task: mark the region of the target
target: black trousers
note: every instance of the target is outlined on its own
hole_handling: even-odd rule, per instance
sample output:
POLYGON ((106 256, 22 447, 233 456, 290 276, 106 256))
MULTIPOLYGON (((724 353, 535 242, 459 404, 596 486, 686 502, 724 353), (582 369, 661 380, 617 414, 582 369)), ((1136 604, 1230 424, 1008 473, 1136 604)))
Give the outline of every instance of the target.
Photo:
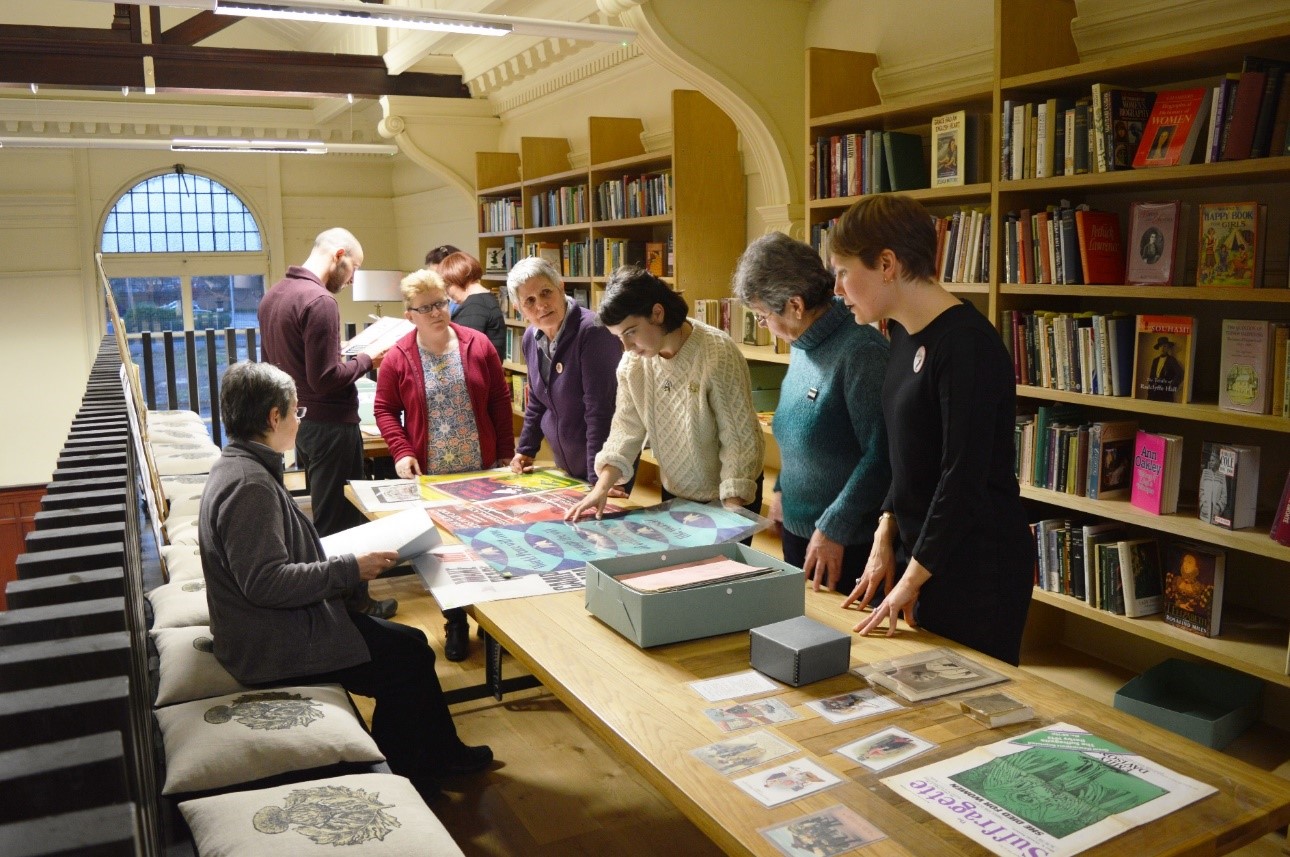
POLYGON ((300 424, 296 440, 297 464, 306 471, 311 501, 314 525, 320 536, 327 536, 365 523, 364 515, 343 495, 347 480, 365 478, 362 437, 357 424, 351 424, 305 421, 300 424))
MULTIPOLYGON (((867 563, 872 547, 871 541, 861 544, 844 545, 841 574, 835 590, 844 594, 850 594, 867 563)), ((803 567, 810 538, 802 538, 781 527, 781 534, 783 557, 785 561, 799 568, 803 567)))
POLYGON ((325 673, 291 678, 274 684, 307 685, 329 683, 339 684, 349 692, 375 699, 376 703, 372 720, 372 736, 394 772, 408 777, 436 772, 437 760, 458 755, 462 746, 443 695, 435 669, 435 656, 424 635, 419 629, 352 612, 350 617, 366 642, 371 658, 367 663, 325 673))

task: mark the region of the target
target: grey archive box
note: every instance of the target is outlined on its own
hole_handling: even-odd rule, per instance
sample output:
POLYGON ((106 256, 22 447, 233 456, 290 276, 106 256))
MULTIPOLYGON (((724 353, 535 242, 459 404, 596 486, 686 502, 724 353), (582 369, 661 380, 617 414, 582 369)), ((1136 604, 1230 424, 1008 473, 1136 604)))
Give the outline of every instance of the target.
POLYGON ((845 673, 849 669, 851 637, 805 616, 793 618, 750 629, 750 661, 753 668, 770 677, 796 687, 845 673))

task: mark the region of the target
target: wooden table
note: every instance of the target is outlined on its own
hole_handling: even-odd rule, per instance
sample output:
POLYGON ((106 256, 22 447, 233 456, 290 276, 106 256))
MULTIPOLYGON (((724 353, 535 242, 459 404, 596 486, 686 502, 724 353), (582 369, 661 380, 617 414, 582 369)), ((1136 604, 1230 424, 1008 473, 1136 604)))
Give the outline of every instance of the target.
MULTIPOLYGON (((842 785, 774 808, 765 808, 689 752, 726 737, 701 712, 708 704, 686 683, 748 669, 748 635, 733 634, 642 650, 587 613, 581 592, 476 604, 473 612, 482 626, 729 855, 779 855, 757 830, 843 802, 887 833, 888 839, 865 848, 865 855, 950 855, 990 853, 881 785, 880 777, 948 757, 1056 721, 1066 721, 1135 751, 1173 770, 1217 787, 1218 793, 1086 852, 1104 855, 1224 854, 1290 823, 1290 782, 968 649, 970 656, 1013 679, 1001 689, 1034 707, 1040 721, 989 730, 962 714, 944 699, 912 704, 902 711, 835 725, 803 706, 807 701, 863 687, 862 680, 846 675, 775 694, 799 713, 800 719, 766 728, 807 751, 807 755, 844 778, 842 785), (895 724, 939 745, 936 749, 877 775, 831 749, 895 724)), ((937 645, 963 648, 925 633, 904 633, 896 637, 852 638, 852 666, 937 645)), ((841 596, 807 591, 807 616, 847 632, 861 614, 839 609, 841 596)))

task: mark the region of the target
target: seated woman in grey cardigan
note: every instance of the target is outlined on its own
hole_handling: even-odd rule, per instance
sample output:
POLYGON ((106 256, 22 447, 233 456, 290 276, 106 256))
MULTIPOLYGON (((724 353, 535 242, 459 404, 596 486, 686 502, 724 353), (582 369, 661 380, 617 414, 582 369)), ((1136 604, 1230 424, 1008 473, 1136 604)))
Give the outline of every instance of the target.
POLYGON ((293 379, 269 363, 242 363, 229 367, 222 379, 220 401, 230 442, 211 469, 199 509, 199 540, 216 658, 242 684, 250 686, 338 683, 352 693, 375 698, 372 735, 394 772, 409 778, 422 794, 437 793, 440 777, 478 772, 490 766, 493 756, 488 746, 467 747, 458 737, 436 674, 434 654, 421 630, 346 610, 343 595, 360 581, 372 580, 398 560, 392 550, 327 558, 314 528, 282 484, 282 453, 292 448, 304 409, 298 407, 293 379))

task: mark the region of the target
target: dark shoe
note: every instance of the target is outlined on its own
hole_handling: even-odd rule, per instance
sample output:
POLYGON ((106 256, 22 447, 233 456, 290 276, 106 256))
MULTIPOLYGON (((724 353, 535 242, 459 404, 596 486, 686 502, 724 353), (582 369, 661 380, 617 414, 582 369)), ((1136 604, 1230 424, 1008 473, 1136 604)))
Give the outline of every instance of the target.
POLYGON ((423 800, 428 803, 442 797, 442 790, 438 780, 429 775, 424 774, 410 775, 408 778, 423 800))
POLYGON ((398 608, 398 604, 397 600, 392 598, 379 600, 369 598, 367 602, 355 611, 370 616, 387 620, 393 617, 396 613, 398 608))
POLYGON ((485 745, 473 746, 462 745, 452 756, 444 760, 439 766, 439 770, 445 775, 456 776, 474 774, 485 770, 492 764, 494 757, 490 747, 485 745))
POLYGON ((460 621, 450 621, 445 624, 445 634, 444 655, 450 661, 459 662, 464 660, 468 655, 470 644, 469 639, 469 626, 465 616, 461 616, 460 621))

